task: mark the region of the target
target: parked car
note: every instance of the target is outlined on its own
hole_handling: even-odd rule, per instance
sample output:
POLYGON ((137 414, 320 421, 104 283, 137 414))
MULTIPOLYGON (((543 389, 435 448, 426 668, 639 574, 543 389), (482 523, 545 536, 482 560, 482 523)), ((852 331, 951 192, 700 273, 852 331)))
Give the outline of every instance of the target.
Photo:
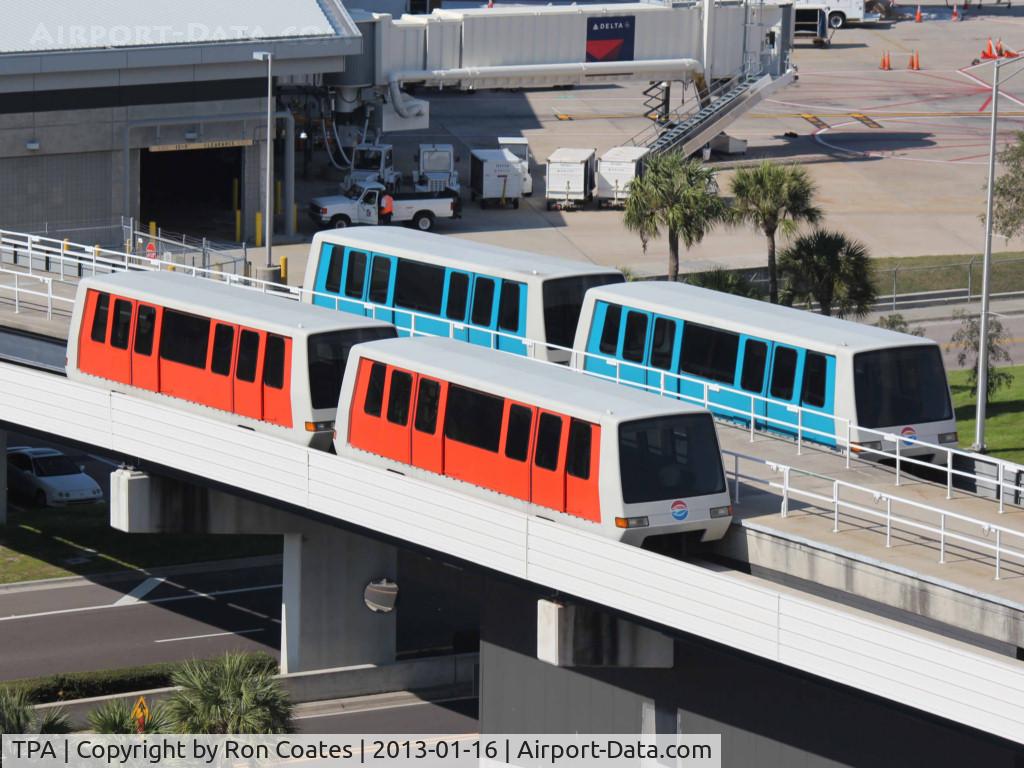
POLYGON ((95 480, 85 473, 83 467, 77 465, 57 449, 38 447, 12 447, 7 452, 8 486, 12 494, 31 501, 38 507, 75 505, 97 503, 103 500, 103 492, 95 480))

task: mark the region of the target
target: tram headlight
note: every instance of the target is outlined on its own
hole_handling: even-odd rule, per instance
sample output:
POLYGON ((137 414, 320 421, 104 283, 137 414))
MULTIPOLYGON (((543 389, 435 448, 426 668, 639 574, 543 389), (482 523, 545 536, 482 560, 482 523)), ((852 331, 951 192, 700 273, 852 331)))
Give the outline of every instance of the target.
POLYGON ((939 444, 953 443, 959 443, 958 434, 955 430, 954 432, 943 433, 939 434, 938 439, 939 444))
POLYGON ((334 421, 312 422, 308 421, 304 423, 306 432, 316 432, 333 431, 334 427, 334 421))
POLYGON ((732 514, 732 510, 731 506, 722 506, 718 507, 712 507, 710 510, 710 514, 711 518, 718 518, 730 516, 732 514))
POLYGON ((882 441, 869 441, 867 442, 857 443, 853 443, 851 447, 854 453, 882 451, 882 441))
POLYGON ((616 527, 622 529, 629 529, 649 526, 649 519, 645 516, 633 517, 628 518, 622 517, 615 517, 615 523, 616 527))

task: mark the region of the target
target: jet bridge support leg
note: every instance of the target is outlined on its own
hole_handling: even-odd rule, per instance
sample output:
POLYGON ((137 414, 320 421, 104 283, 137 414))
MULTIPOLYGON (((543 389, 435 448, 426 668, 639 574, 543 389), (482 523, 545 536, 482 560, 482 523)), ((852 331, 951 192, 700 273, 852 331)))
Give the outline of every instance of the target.
POLYGON ((120 469, 111 474, 110 526, 129 533, 265 534, 283 536, 281 641, 281 670, 286 673, 365 664, 389 664, 396 660, 396 611, 373 610, 387 607, 398 572, 398 556, 395 546, 224 492, 129 469, 120 469), (366 591, 372 581, 376 586, 366 591))

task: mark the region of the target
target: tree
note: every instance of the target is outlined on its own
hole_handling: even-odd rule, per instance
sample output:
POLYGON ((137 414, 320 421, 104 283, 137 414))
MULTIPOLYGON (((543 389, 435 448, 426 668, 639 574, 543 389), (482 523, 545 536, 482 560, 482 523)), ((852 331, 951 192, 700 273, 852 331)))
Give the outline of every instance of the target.
MULTIPOLYGON (((976 391, 978 383, 977 375, 980 344, 980 317, 968 315, 962 310, 957 310, 953 317, 961 322, 951 341, 952 345, 958 349, 957 362, 960 368, 969 367, 968 386, 976 391)), ((1011 386, 1014 378, 1010 372, 998 369, 995 364, 998 362, 1011 363, 1011 358, 1004 346, 1006 342, 1006 332, 1000 320, 996 317, 990 317, 988 339, 988 372, 986 398, 986 403, 999 388, 1011 386)))
POLYGON ((924 336, 924 330, 920 327, 911 328, 908 322, 900 312, 888 315, 882 316, 878 318, 874 325, 878 327, 898 332, 921 337, 924 336))
POLYGON ((756 292, 749 279, 737 270, 731 270, 721 267, 717 267, 712 270, 687 276, 686 282, 699 287, 749 298, 754 298, 756 292))
POLYGON ((667 153, 648 158, 643 176, 631 182, 625 206, 624 222, 627 229, 639 233, 645 253, 650 240, 660 237, 663 227, 667 232, 669 251, 668 280, 677 281, 679 270, 679 240, 689 249, 701 242, 707 233, 726 216, 727 208, 719 194, 714 171, 696 160, 688 160, 678 153, 667 153))
POLYGON ((15 734, 36 732, 42 734, 57 734, 70 733, 72 729, 70 720, 62 708, 49 708, 41 717, 36 713, 28 694, 24 689, 7 687, 0 689, 0 734, 15 734))
POLYGON ((757 166, 737 170, 732 182, 733 203, 732 216, 736 222, 749 224, 761 230, 767 239, 770 302, 777 303, 779 299, 776 260, 776 233, 780 231, 785 236, 792 234, 800 222, 817 223, 823 217, 820 209, 814 205, 815 186, 806 171, 801 167, 793 165, 781 165, 765 159, 757 166))
POLYGON ((848 315, 861 317, 870 310, 877 294, 871 276, 871 266, 868 252, 864 245, 837 232, 816 228, 812 232, 800 236, 780 254, 778 270, 784 286, 782 299, 785 304, 814 301, 818 303, 821 314, 829 316, 834 313, 841 317, 848 315))
POLYGON ((171 720, 160 705, 155 704, 150 708, 148 717, 143 721, 141 731, 138 722, 133 716, 133 705, 127 699, 115 699, 105 703, 90 712, 88 718, 90 728, 97 733, 108 734, 165 733, 171 731, 171 720))
POLYGON ((214 662, 189 661, 172 674, 172 683, 180 688, 166 704, 166 714, 175 722, 179 732, 202 734, 269 734, 292 732, 291 705, 287 695, 263 660, 242 654, 229 654, 214 662))
POLYGON ((1024 234, 1024 131, 1017 132, 1016 141, 1006 146, 999 155, 999 160, 1004 171, 995 180, 993 195, 993 231, 1002 236, 1008 238, 1024 234))

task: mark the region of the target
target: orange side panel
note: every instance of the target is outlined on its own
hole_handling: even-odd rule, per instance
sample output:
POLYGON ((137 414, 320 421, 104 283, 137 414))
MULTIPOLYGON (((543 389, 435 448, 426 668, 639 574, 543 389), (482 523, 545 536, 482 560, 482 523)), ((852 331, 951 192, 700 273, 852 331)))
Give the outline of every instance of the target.
POLYGON ((206 378, 207 384, 199 395, 200 402, 207 406, 228 412, 233 412, 233 367, 227 376, 213 373, 212 368, 215 335, 218 325, 227 325, 233 329, 233 345, 237 345, 238 327, 227 323, 220 323, 215 321, 210 323, 206 369, 206 378))
POLYGON ((363 450, 408 464, 410 451, 409 424, 403 427, 388 422, 386 418, 394 368, 386 367, 380 416, 373 416, 365 413, 364 406, 371 371, 374 361, 363 359, 360 363, 359 375, 350 412, 350 444, 363 450))
MULTIPOLYGON (((263 420, 289 429, 293 424, 291 404, 292 338, 283 336, 285 345, 284 354, 284 364, 283 387, 279 389, 266 386, 263 386, 263 420)), ((262 382, 262 376, 258 380, 262 382)))
POLYGON ((601 518, 600 506, 599 483, 600 455, 600 427, 596 425, 591 425, 590 473, 586 481, 566 473, 566 513, 594 522, 600 522, 601 518))
MULTIPOLYGON (((532 502, 561 512, 565 512, 565 465, 569 427, 569 420, 559 414, 550 414, 558 417, 562 422, 559 446, 558 463, 555 470, 548 470, 537 466, 535 461, 532 465, 532 502)), ((539 421, 542 414, 547 412, 538 410, 536 414, 537 425, 533 431, 533 441, 535 447, 539 426, 539 421)))
POLYGON ((501 488, 502 484, 496 471, 498 463, 498 454, 459 442, 444 438, 444 462, 446 475, 481 487, 502 492, 501 488))
POLYGON ((156 392, 160 391, 158 345, 162 320, 162 308, 155 307, 155 313, 153 339, 152 347, 149 355, 143 355, 135 352, 136 337, 138 333, 138 320, 140 309, 144 307, 151 307, 152 305, 139 304, 136 309, 131 342, 132 358, 132 385, 141 388, 156 392))
POLYGON ((161 393, 188 401, 206 405, 205 391, 209 388, 211 374, 206 370, 175 362, 161 359, 160 364, 160 371, 161 393))
POLYGON ((491 476, 492 488, 497 491, 527 501, 531 500, 531 468, 533 433, 536 423, 536 409, 525 404, 506 399, 503 413, 501 438, 498 455, 494 457, 494 464, 491 476), (508 436, 509 414, 512 405, 522 405, 531 411, 531 432, 528 443, 530 447, 525 461, 517 461, 506 456, 506 445, 508 436))
MULTIPOLYGON (((94 290, 88 290, 86 297, 81 326, 78 331, 79 335, 78 358, 77 365, 81 372, 106 378, 107 374, 106 362, 107 354, 107 344, 92 341, 91 333, 99 292, 94 290)), ((104 337, 109 339, 110 309, 108 309, 107 329, 104 337)))
MULTIPOLYGON (((443 432, 445 408, 447 398, 448 386, 447 382, 437 381, 440 388, 437 418, 433 434, 429 434, 416 430, 414 425, 411 433, 412 447, 412 465, 439 474, 444 474, 444 445, 443 432)), ((412 410, 412 421, 415 426, 415 416, 418 406, 418 398, 412 410)), ((415 390, 418 396, 420 388, 420 382, 425 381, 424 377, 418 377, 415 390)))
POLYGON ((243 416, 259 420, 263 420, 263 389, 262 380, 266 341, 266 333, 254 329, 238 327, 236 331, 238 338, 232 367, 234 391, 234 413, 243 416), (238 352, 242 332, 247 330, 256 333, 260 338, 254 382, 241 381, 234 375, 237 371, 237 364, 238 352))

